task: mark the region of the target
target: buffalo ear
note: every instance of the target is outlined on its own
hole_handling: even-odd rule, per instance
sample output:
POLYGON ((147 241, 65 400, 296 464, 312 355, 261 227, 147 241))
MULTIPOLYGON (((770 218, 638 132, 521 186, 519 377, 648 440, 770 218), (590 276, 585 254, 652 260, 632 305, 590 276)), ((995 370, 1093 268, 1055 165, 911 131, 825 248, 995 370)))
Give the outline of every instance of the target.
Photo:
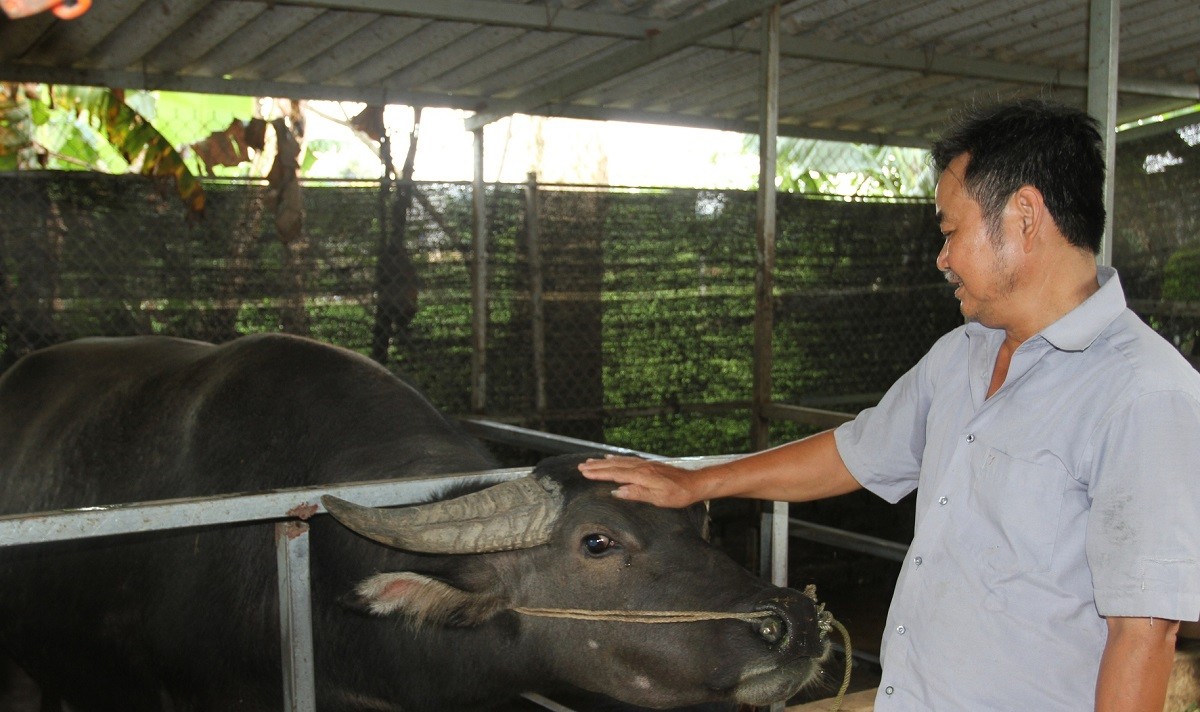
POLYGON ((440 625, 467 627, 481 624, 506 607, 500 599, 490 595, 465 591, 438 580, 412 572, 380 573, 363 581, 356 590, 360 602, 368 611, 378 616, 399 615, 406 618, 413 627, 440 625))

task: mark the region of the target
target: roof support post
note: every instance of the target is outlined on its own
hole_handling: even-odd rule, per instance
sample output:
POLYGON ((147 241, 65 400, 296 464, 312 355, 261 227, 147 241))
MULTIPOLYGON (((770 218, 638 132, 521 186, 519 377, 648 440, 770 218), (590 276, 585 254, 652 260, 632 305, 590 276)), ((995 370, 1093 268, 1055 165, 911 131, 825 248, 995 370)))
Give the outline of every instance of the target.
POLYGON ((542 246, 540 234, 540 202, 536 173, 529 172, 525 188, 525 224, 530 306, 534 387, 534 404, 539 426, 544 428, 547 405, 546 343, 545 337, 546 328, 543 287, 544 278, 542 258, 542 246))
POLYGON ((760 170, 757 197, 757 216, 755 297, 756 303, 754 324, 751 447, 757 450, 766 449, 769 439, 769 425, 765 410, 771 399, 773 308, 773 289, 776 240, 776 171, 779 92, 780 6, 776 5, 764 12, 762 30, 761 74, 762 82, 759 145, 760 170))
MULTIPOLYGON (((781 7, 776 4, 763 14, 761 63, 762 93, 760 120, 760 166, 757 199, 756 271, 755 286, 756 304, 754 326, 751 444, 757 451, 769 446, 769 422, 766 411, 771 401, 773 354, 774 302, 773 293, 776 247, 776 169, 779 97, 781 7)), ((786 586, 788 578, 787 564, 788 548, 788 503, 774 502, 763 512, 760 566, 769 561, 770 580, 777 585, 786 586)), ((769 708, 773 712, 782 712, 785 703, 776 703, 769 708)))
POLYGON ((1120 15, 1119 0, 1091 0, 1089 15, 1089 56, 1087 98, 1087 110, 1099 123, 1103 141, 1105 166, 1104 203, 1107 218, 1100 252, 1096 259, 1102 265, 1112 265, 1112 239, 1113 221, 1117 107, 1117 93, 1120 15))
POLYGON ((472 311, 471 391, 471 409, 475 414, 484 412, 486 405, 486 359, 488 314, 487 291, 487 239, 486 187, 484 181, 484 146, 483 127, 473 130, 473 156, 474 170, 472 190, 472 233, 471 297, 472 311))
POLYGON ((633 71, 739 24, 763 11, 774 0, 727 0, 717 6, 671 24, 661 31, 641 33, 641 39, 631 46, 619 46, 509 100, 491 102, 481 110, 465 120, 466 129, 473 130, 515 113, 544 113, 547 108, 556 107, 551 113, 558 113, 556 105, 565 104, 572 95, 633 71))

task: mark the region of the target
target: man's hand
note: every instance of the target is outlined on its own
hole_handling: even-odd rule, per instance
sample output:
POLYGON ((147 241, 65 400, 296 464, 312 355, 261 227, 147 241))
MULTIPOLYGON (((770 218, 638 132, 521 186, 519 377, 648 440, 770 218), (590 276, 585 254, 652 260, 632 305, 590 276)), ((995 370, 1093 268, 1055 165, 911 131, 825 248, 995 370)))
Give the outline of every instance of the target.
POLYGON ((663 463, 625 456, 608 456, 602 459, 589 459, 579 465, 580 472, 588 479, 614 482, 619 485, 612 493, 619 498, 645 502, 662 507, 682 508, 704 499, 699 490, 700 479, 695 472, 663 463))
POLYGON ((620 498, 646 502, 665 507, 684 507, 699 501, 733 497, 767 500, 802 502, 849 493, 862 487, 845 466, 837 450, 834 432, 830 430, 793 442, 726 462, 689 470, 664 463, 625 456, 608 456, 602 459, 589 459, 578 467, 586 478, 617 483, 614 495, 620 498))

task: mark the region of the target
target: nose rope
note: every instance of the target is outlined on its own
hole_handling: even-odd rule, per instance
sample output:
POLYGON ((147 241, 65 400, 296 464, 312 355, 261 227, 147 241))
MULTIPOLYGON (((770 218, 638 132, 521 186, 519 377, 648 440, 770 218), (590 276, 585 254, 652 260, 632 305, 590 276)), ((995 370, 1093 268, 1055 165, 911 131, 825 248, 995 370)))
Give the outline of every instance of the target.
MULTIPOLYGON (((688 611, 615 610, 547 608, 517 606, 510 609, 520 614, 538 617, 649 624, 680 623, 729 619, 747 621, 752 621, 777 615, 769 610, 744 612, 688 611)), ((842 638, 844 650, 844 675, 838 692, 830 712, 838 712, 850 685, 852 668, 852 647, 848 630, 825 609, 824 604, 817 604, 817 626, 823 637, 827 637, 831 630, 836 629, 842 638)), ((809 585, 803 592, 816 603, 815 588, 809 585)))
POLYGON ((838 712, 841 708, 842 703, 850 685, 852 668, 852 651, 850 635, 845 626, 830 615, 827 619, 830 625, 838 631, 842 637, 844 650, 844 672, 842 682, 830 712, 838 712))
POLYGON ((694 622, 727 619, 750 621, 775 615, 772 611, 732 612, 683 611, 649 611, 605 610, 521 607, 514 607, 510 610, 526 615, 541 617, 653 624, 694 622))

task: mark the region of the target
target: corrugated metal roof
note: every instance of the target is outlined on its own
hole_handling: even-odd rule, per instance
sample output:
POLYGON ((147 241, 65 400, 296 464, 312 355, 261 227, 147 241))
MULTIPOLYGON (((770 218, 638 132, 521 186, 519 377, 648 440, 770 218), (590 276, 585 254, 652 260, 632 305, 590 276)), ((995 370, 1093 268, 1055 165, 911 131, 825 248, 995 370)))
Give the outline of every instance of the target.
MULTIPOLYGON (((92 9, 78 19, 64 22, 45 12, 17 20, 0 17, 0 79, 449 107, 479 111, 480 122, 512 113, 652 122, 756 132, 759 109, 761 17, 770 0, 302 0, 279 2, 248 0, 95 0, 92 9)), ((1037 94, 1084 106, 1087 81, 1089 2, 1085 0, 798 0, 782 5, 779 134, 923 145, 940 127, 948 113, 965 102, 1037 94)), ((1195 0, 1124 0, 1120 15, 1118 120, 1142 118, 1200 101, 1200 3, 1195 0)))

